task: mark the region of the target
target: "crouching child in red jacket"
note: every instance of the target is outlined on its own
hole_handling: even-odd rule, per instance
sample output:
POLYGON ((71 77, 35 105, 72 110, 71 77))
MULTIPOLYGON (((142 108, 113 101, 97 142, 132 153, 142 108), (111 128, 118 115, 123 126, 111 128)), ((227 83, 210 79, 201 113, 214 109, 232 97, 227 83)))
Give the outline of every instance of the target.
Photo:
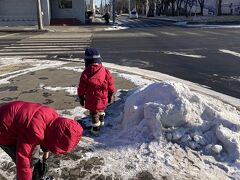
POLYGON ((5 104, 0 107, 0 146, 12 159, 16 163, 17 175, 17 180, 37 180, 46 178, 47 164, 47 159, 50 151, 55 154, 64 154, 74 149, 82 136, 83 130, 79 123, 74 120, 61 117, 59 115, 55 110, 47 106, 35 103, 20 101, 15 101, 5 104), (41 159, 39 158, 40 146, 44 153, 41 159), (32 167, 34 167, 33 173, 32 171, 32 167))
POLYGON ((92 120, 92 126, 91 131, 94 135, 98 135, 101 127, 104 125, 104 119, 105 113, 104 111, 109 103, 111 103, 114 90, 114 81, 112 75, 109 70, 105 68, 102 64, 102 59, 97 49, 95 48, 87 48, 85 51, 85 70, 82 72, 78 88, 78 93, 80 104, 90 111, 90 113, 92 120))

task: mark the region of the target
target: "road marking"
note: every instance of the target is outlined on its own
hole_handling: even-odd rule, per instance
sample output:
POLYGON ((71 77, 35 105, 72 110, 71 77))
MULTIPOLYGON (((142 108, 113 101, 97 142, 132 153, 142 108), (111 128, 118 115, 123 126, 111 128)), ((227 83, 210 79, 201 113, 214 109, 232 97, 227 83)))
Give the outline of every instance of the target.
POLYGON ((199 55, 188 54, 184 53, 176 52, 167 51, 163 51, 164 54, 175 55, 188 57, 197 58, 207 58, 205 56, 199 55))
POLYGON ((12 36, 19 34, 21 33, 11 33, 13 34, 1 35, 0 38, 12 36))
POLYGON ((191 35, 198 36, 203 36, 203 35, 198 33, 185 31, 184 33, 191 35))
POLYGON ((233 51, 224 49, 220 49, 218 50, 224 53, 230 54, 235 56, 240 57, 240 53, 233 51))
POLYGON ((224 35, 226 34, 218 32, 208 31, 204 30, 203 32, 210 34, 217 35, 224 35))
POLYGON ((177 34, 168 32, 159 32, 165 35, 173 36, 177 36, 177 34))

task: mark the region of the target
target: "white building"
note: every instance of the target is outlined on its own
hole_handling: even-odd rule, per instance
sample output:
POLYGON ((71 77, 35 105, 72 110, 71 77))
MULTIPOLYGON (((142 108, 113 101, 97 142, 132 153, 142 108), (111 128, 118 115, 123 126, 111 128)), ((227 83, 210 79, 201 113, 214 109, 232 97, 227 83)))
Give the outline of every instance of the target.
MULTIPOLYGON (((78 23, 85 23, 85 12, 87 8, 86 4, 88 0, 41 0, 43 19, 44 25, 56 24, 61 23, 71 24, 78 23)), ((7 26, 16 25, 37 25, 37 0, 0 0, 0 26, 9 25, 7 26)), ((94 6, 94 0, 91 0, 92 6, 94 6)))

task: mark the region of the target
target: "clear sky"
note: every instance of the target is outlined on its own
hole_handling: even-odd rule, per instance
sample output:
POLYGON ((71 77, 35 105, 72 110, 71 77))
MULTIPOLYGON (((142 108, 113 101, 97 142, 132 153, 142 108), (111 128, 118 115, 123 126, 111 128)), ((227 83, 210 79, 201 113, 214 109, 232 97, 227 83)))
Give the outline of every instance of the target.
MULTIPOLYGON (((95 0, 97 6, 100 7, 101 1, 101 0, 95 0)), ((105 3, 109 3, 109 0, 103 0, 102 1, 104 5, 105 1, 107 2, 105 3)))
POLYGON ((96 0, 96 4, 99 8, 101 1, 101 0, 96 0))

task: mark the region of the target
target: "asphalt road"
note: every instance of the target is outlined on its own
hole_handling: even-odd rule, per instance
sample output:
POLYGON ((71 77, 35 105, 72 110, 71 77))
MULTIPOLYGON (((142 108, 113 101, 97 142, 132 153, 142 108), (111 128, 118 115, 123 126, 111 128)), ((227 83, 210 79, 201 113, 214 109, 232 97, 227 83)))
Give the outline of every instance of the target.
POLYGON ((100 31, 79 33, 73 31, 69 32, 39 33, 36 32, 32 33, 28 32, 24 33, 0 33, 0 57, 7 56, 13 57, 24 56, 34 58, 45 58, 54 60, 58 60, 62 57, 78 57, 83 58, 84 51, 86 47, 93 46, 99 48, 105 62, 109 62, 121 65, 130 66, 156 71, 194 82, 204 85, 212 89, 225 94, 240 98, 240 29, 220 29, 190 28, 178 27, 168 23, 155 20, 137 19, 131 20, 120 16, 117 21, 121 26, 130 28, 118 31, 100 31))
POLYGON ((122 26, 129 27, 129 29, 118 31, 108 31, 95 33, 93 37, 92 46, 99 48, 105 61, 122 65, 142 68, 168 74, 180 78, 201 84, 219 92, 239 98, 240 98, 240 29, 218 29, 196 28, 187 28, 170 25, 166 25, 166 22, 162 22, 154 20, 146 20, 142 19, 130 20, 122 18, 119 21, 122 26))

